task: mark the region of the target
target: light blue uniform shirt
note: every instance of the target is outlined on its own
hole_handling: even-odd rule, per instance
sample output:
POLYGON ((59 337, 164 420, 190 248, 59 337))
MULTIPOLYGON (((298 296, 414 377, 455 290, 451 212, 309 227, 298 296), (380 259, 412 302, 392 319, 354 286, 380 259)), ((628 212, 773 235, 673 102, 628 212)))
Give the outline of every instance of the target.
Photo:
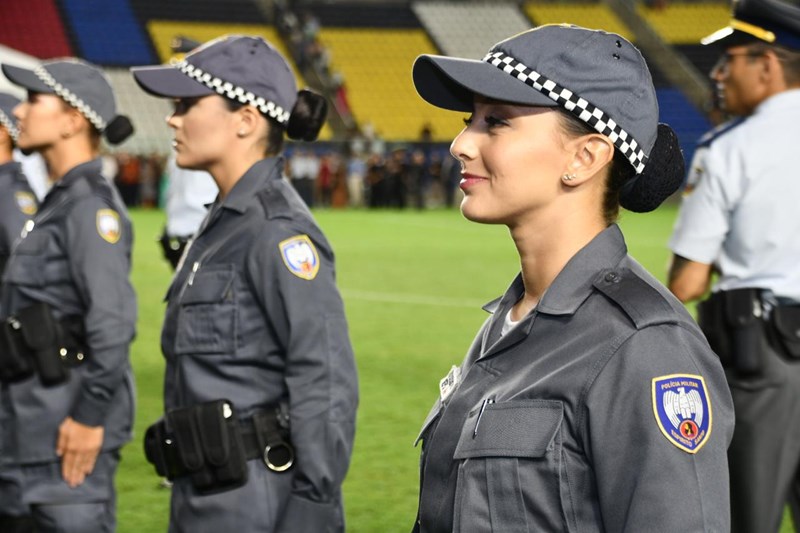
POLYGON ((800 90, 790 90, 771 97, 758 106, 753 115, 715 139, 704 154, 701 176, 690 193, 684 198, 669 246, 675 254, 696 262, 715 265, 721 273, 714 291, 751 287, 771 290, 777 296, 800 301, 800 167, 796 162, 800 129, 800 90))

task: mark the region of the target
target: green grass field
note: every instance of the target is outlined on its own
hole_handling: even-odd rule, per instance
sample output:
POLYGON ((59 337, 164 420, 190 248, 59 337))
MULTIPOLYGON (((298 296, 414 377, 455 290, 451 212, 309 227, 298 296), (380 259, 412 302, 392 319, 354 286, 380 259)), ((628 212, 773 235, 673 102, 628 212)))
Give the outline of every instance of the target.
MULTIPOLYGON (((412 445, 423 419, 438 393, 438 381, 453 364, 459 364, 485 314, 479 307, 502 293, 518 269, 516 254, 505 227, 483 226, 465 221, 458 211, 396 212, 345 211, 318 211, 314 214, 336 251, 339 286, 343 295, 360 376, 361 397, 353 461, 344 488, 348 531, 355 533, 409 532, 416 511, 418 451, 412 445)), ((164 308, 163 298, 172 275, 155 241, 164 221, 160 211, 133 211, 132 216, 136 233, 132 279, 139 297, 138 335, 131 351, 138 386, 138 407, 135 439, 123 450, 123 459, 117 479, 119 532, 128 533, 166 531, 169 494, 144 458, 141 441, 145 427, 161 415, 163 361, 158 344, 164 308)), ((668 206, 648 215, 624 214, 620 222, 626 235, 631 254, 663 281, 668 259, 667 243, 676 209, 668 206)), ((786 520, 782 532, 793 531, 786 520)))

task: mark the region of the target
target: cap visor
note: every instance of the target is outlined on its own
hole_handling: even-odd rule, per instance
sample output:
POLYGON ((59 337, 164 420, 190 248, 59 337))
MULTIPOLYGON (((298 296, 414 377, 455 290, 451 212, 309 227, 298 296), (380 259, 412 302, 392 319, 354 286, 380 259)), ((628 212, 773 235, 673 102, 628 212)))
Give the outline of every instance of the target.
POLYGON ((8 64, 2 64, 2 70, 7 79, 14 84, 33 92, 42 93, 54 93, 54 91, 38 78, 35 73, 31 70, 13 66, 8 64))
POLYGON ((215 94, 215 92, 200 82, 184 74, 176 68, 171 66, 150 66, 146 67, 133 67, 131 71, 138 85, 147 92, 155 96, 173 98, 188 98, 215 94))
POLYGON ((532 87, 488 63, 481 61, 430 55, 422 55, 417 58, 413 66, 412 75, 417 92, 425 100, 433 105, 444 109, 467 112, 472 111, 474 95, 480 95, 490 99, 519 104, 535 106, 557 106, 555 102, 532 87))

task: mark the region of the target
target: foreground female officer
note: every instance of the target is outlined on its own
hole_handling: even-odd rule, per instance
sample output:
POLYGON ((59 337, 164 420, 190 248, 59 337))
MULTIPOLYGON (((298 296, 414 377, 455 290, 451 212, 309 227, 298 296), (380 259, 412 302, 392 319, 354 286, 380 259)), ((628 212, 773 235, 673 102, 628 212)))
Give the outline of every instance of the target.
POLYGON ((521 272, 503 296, 485 307, 491 313, 461 365, 441 381, 441 396, 424 425, 420 507, 415 530, 424 532, 539 531, 728 531, 729 513, 726 451, 733 428, 731 402, 719 362, 680 303, 627 254, 626 244, 615 222, 619 205, 637 211, 651 211, 682 182, 683 161, 672 129, 657 123, 658 109, 650 74, 640 52, 618 35, 571 26, 552 25, 525 32, 495 45, 483 61, 421 55, 414 65, 413 78, 420 96, 438 107, 472 113, 450 150, 462 165, 463 215, 471 221, 507 225, 520 256, 521 272))
POLYGON ((53 185, 33 220, 26 224, 22 237, 10 255, 3 280, 2 298, 4 355, 1 374, 5 380, 1 408, 6 426, 3 460, 16 479, 0 479, 0 514, 15 516, 31 511, 37 532, 66 532, 113 531, 115 527, 115 495, 113 483, 121 446, 130 438, 133 415, 133 386, 128 357, 129 345, 134 335, 136 315, 135 298, 129 279, 132 231, 120 198, 100 173, 98 150, 102 134, 111 142, 121 142, 133 131, 126 118, 117 116, 114 92, 100 69, 76 59, 49 61, 31 70, 2 64, 3 73, 12 82, 28 90, 28 99, 14 109, 19 123, 18 148, 41 153, 47 164, 53 185))
POLYGON ((206 44, 177 65, 135 68, 132 73, 141 87, 152 94, 175 99, 175 111, 167 120, 174 133, 177 165, 210 172, 221 192, 183 257, 169 291, 161 346, 167 361, 165 384, 165 417, 148 430, 145 450, 159 472, 174 480, 169 531, 311 532, 344 531, 341 486, 348 467, 354 434, 357 390, 356 372, 342 302, 335 284, 333 251, 313 218, 282 173, 284 162, 280 156, 284 133, 295 139, 314 140, 325 118, 325 103, 320 96, 296 89, 294 77, 283 57, 262 38, 230 35, 206 44))

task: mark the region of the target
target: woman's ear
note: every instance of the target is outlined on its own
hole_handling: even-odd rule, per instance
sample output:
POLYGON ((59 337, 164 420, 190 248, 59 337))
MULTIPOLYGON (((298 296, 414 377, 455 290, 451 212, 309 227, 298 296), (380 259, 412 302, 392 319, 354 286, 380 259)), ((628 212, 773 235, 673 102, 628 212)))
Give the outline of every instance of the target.
POLYGON ((239 117, 239 122, 237 132, 237 136, 244 137, 251 135, 255 132, 260 122, 261 114, 252 106, 246 105, 237 110, 239 117))
POLYGON ((570 143, 573 155, 564 174, 571 179, 563 179, 563 183, 568 186, 577 186, 591 179, 596 175, 613 160, 614 152, 614 145, 608 137, 598 134, 589 134, 575 139, 570 143))
POLYGON ((72 137, 83 130, 91 127, 89 121, 77 109, 70 107, 66 108, 65 119, 62 124, 60 135, 64 139, 72 137))

